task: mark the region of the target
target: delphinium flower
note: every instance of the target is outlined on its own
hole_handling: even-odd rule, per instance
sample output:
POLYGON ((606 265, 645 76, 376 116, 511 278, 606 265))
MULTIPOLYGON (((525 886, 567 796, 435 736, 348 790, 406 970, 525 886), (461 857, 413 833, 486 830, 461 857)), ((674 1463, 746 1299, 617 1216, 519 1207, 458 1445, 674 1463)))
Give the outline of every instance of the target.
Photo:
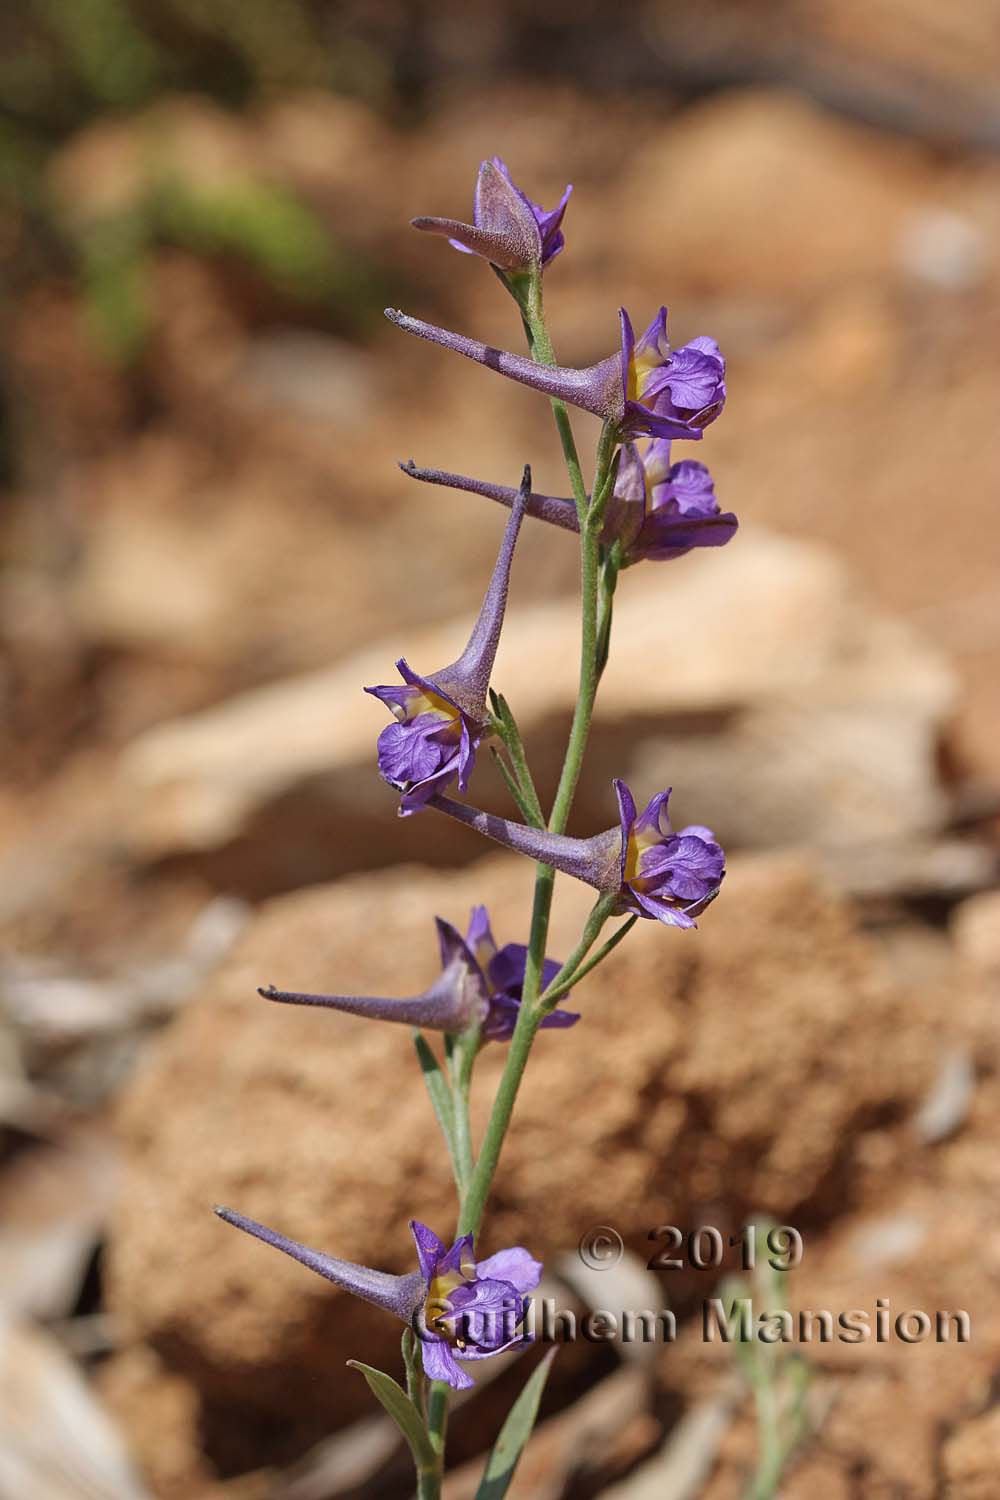
POLYGON ((396 664, 404 684, 366 687, 365 691, 381 699, 397 719, 378 736, 378 766, 385 780, 401 793, 400 814, 407 815, 419 810, 431 795, 457 778, 461 790, 465 792, 475 761, 476 751, 490 724, 486 706, 490 679, 504 618, 512 560, 530 486, 530 471, 526 468, 478 619, 462 655, 453 664, 424 676, 414 672, 402 657, 396 664))
MULTIPOLYGON (((479 1025, 482 1040, 509 1041, 516 1023, 528 954, 526 945, 511 943, 497 949, 485 906, 474 907, 465 939, 449 922, 436 918, 442 969, 437 979, 419 995, 401 999, 362 996, 300 993, 267 986, 258 991, 265 998, 283 1003, 327 1008, 370 1019, 385 1020, 455 1035, 479 1025)), ((545 1017, 542 1026, 564 1028, 575 1024, 580 1015, 556 1008, 545 1017)), ((543 984, 547 984, 559 971, 561 965, 546 958, 543 968, 543 984)))
POLYGON ((478 255, 504 271, 524 271, 533 265, 546 266, 565 247, 561 224, 572 188, 568 185, 556 209, 546 211, 536 204, 514 184, 507 166, 500 157, 481 163, 475 190, 472 224, 436 216, 421 216, 410 221, 415 228, 448 237, 452 246, 462 252, 478 255))
POLYGON ((425 1375, 460 1390, 475 1384, 455 1359, 470 1361, 486 1358, 524 1341, 525 1335, 519 1332, 526 1312, 526 1295, 538 1285, 543 1267, 521 1246, 499 1252, 478 1263, 474 1260, 473 1235, 463 1235, 448 1249, 428 1227, 415 1220, 410 1221, 420 1269, 403 1276, 377 1271, 310 1248, 228 1208, 218 1207, 215 1212, 224 1220, 287 1255, 349 1293, 394 1315, 412 1328, 418 1339, 425 1375))
MULTIPOLYGON (((498 948, 492 932, 486 907, 480 906, 473 909, 465 941, 474 954, 486 982, 489 998, 489 1010, 482 1032, 484 1038, 507 1042, 513 1034, 520 1008, 527 962, 528 950, 525 944, 508 943, 498 948)), ((580 1014, 556 1008, 550 1011, 540 1023, 543 1028, 568 1028, 580 1019, 580 1014)), ((558 961, 546 958, 542 964, 541 985, 545 988, 561 970, 558 961)))
POLYGON ((538 363, 530 358, 504 351, 416 319, 392 308, 385 315, 403 330, 450 349, 558 400, 577 406, 611 423, 621 440, 646 435, 663 438, 701 439, 704 428, 720 414, 726 399, 725 361, 715 340, 704 335, 672 350, 666 332, 666 310, 663 306, 637 341, 627 311, 620 309, 621 350, 594 365, 580 369, 538 363))
POLYGON ((725 873, 725 856, 712 831, 702 825, 690 825, 675 833, 668 818, 669 790, 654 797, 639 816, 631 792, 622 780, 614 781, 620 813, 619 825, 587 839, 575 838, 520 824, 438 795, 431 803, 434 807, 501 844, 581 880, 605 894, 616 896, 615 911, 653 918, 665 924, 685 928, 695 927, 695 919, 717 895, 725 873))
MULTIPOLYGON (((711 474, 705 465, 693 460, 671 461, 671 441, 655 438, 642 450, 632 442, 625 444, 600 538, 606 546, 619 541, 623 568, 643 560, 673 560, 699 547, 720 546, 729 542, 739 528, 735 514, 720 511, 711 474)), ((509 507, 515 503, 518 490, 446 471, 418 468, 412 460, 399 466, 412 478, 477 494, 509 507)), ((579 515, 573 498, 532 493, 527 498, 526 514, 572 532, 579 532, 579 515)))

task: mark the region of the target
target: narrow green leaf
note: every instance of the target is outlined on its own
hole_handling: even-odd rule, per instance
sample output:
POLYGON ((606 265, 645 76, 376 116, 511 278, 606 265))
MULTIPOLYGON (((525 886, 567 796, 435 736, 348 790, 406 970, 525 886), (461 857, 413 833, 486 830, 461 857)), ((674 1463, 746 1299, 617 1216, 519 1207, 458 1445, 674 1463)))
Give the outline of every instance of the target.
POLYGON ((534 813, 523 797, 519 786, 512 773, 507 766, 496 746, 490 745, 490 752, 493 759, 517 808, 528 823, 537 826, 534 813))
POLYGON ((414 1044, 430 1099, 453 1161, 455 1157, 454 1115, 454 1103, 451 1089, 437 1058, 422 1033, 415 1029, 413 1033, 414 1044))
POLYGON ((375 1397, 396 1423, 409 1445, 418 1471, 432 1471, 436 1465, 436 1457, 425 1425, 412 1401, 394 1379, 385 1373, 358 1361, 352 1360, 347 1362, 349 1367, 357 1370, 362 1374, 375 1397))
POLYGON ((521 1454, 529 1439, 535 1423, 543 1391, 557 1348, 553 1348, 547 1354, 526 1383, 508 1415, 489 1456, 475 1500, 501 1500, 506 1494, 521 1454))

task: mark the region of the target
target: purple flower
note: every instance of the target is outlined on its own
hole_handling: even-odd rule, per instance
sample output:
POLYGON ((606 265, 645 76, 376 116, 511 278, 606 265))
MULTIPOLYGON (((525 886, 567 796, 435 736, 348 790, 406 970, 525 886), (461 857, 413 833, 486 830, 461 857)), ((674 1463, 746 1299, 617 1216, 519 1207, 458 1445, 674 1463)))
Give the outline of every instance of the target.
POLYGON ((431 1379, 442 1380, 459 1390, 474 1383, 456 1362, 455 1355, 464 1360, 484 1359, 524 1340, 519 1332, 526 1310, 526 1294, 537 1287, 543 1267, 521 1246, 500 1252, 477 1264, 473 1258, 473 1236, 463 1236, 449 1250, 426 1226, 413 1219, 409 1224, 417 1249, 420 1270, 401 1276, 373 1270, 311 1249, 228 1208, 218 1207, 215 1212, 225 1221, 286 1254, 344 1290, 387 1311, 411 1326, 420 1341, 424 1370, 431 1379))
MULTIPOLYGON (((721 512, 715 496, 711 474, 705 466, 689 459, 671 465, 669 440, 655 438, 642 453, 632 442, 625 445, 613 494, 600 538, 607 545, 619 539, 622 546, 624 567, 645 559, 672 560, 698 547, 725 545, 735 534, 739 524, 734 514, 721 512)), ((462 475, 419 468, 411 461, 400 465, 404 473, 419 480, 478 494, 511 508, 519 491, 462 475)), ((531 493, 527 497, 526 514, 575 533, 580 526, 573 498, 531 493)))
MULTIPOLYGON (((528 951, 524 944, 510 943, 498 948, 492 933, 486 907, 480 906, 473 909, 465 942, 475 957, 487 988, 489 1009, 481 1031, 485 1040, 508 1041, 513 1034, 520 1008, 528 951)), ((555 1008, 541 1020, 541 1028, 568 1028, 581 1019, 579 1014, 555 1008)), ((559 972, 561 964, 547 957, 542 964, 541 987, 546 988, 559 972)))
POLYGON ((589 411, 614 425, 623 440, 645 435, 663 438, 701 439, 704 428, 720 414, 726 399, 725 362, 714 339, 702 336, 673 351, 666 337, 666 308, 662 308, 638 341, 627 313, 621 308, 621 350, 592 366, 579 369, 539 364, 527 357, 503 351, 411 317, 395 309, 386 309, 386 317, 402 329, 452 350, 550 396, 589 411))
POLYGON ((572 187, 568 185, 556 209, 547 212, 527 197, 513 182, 506 164, 498 156, 481 163, 475 190, 472 225, 446 218, 422 216, 411 220, 412 227, 447 237, 455 249, 480 256, 505 271, 524 271, 534 264, 547 265, 562 249, 565 243, 561 225, 572 187))
POLYGON ((455 1355, 464 1360, 483 1359, 513 1346, 525 1338, 518 1331, 524 1319, 527 1304, 525 1294, 537 1287, 543 1267, 522 1246, 500 1252, 476 1264, 473 1258, 473 1235, 464 1235, 449 1249, 418 1220, 410 1223, 427 1292, 421 1316, 416 1326, 425 1374, 459 1389, 471 1387, 473 1380, 457 1365, 455 1355))
POLYGON ((615 788, 619 799, 621 843, 620 878, 624 909, 679 927, 695 927, 695 919, 717 896, 725 873, 725 856, 712 831, 702 825, 690 825, 675 833, 667 816, 671 789, 655 796, 639 816, 630 791, 624 782, 616 779, 615 788))
POLYGON ((695 919, 717 895, 725 873, 725 854, 709 829, 693 824, 675 834, 667 817, 669 790, 654 797, 639 817, 629 788, 620 780, 614 782, 620 813, 619 825, 589 839, 578 839, 529 827, 436 795, 430 805, 506 847, 569 874, 607 894, 616 894, 616 912, 631 912, 682 928, 695 927, 695 919))
MULTIPOLYGON (((440 976, 421 995, 400 999, 362 996, 313 994, 279 990, 270 985, 257 991, 265 998, 282 1003, 328 1008, 371 1019, 391 1021, 457 1035, 478 1023, 483 1040, 508 1041, 513 1033, 519 1011, 527 954, 524 944, 508 944, 498 949, 491 930, 485 906, 474 907, 468 931, 464 940, 451 924, 436 918, 442 968, 440 976)), ((578 1014, 555 1009, 542 1020, 542 1027, 569 1027, 580 1018, 578 1014)), ((546 958, 541 982, 546 986, 558 972, 561 965, 546 958)))
POLYGON ((735 534, 739 524, 734 513, 722 513, 716 499, 712 477, 706 466, 692 459, 671 463, 671 441, 657 437, 641 452, 633 443, 625 444, 604 530, 604 540, 621 540, 626 566, 644 559, 662 561, 675 559, 698 547, 725 545, 735 534))
POLYGON ((377 744, 379 769, 385 780, 402 794, 399 811, 404 816, 420 809, 434 792, 442 790, 457 777, 461 791, 466 791, 475 760, 475 753, 489 723, 485 703, 503 622, 514 550, 530 488, 530 470, 526 468, 481 610, 463 654, 452 664, 424 677, 414 672, 403 658, 396 663, 404 684, 365 687, 388 706, 397 720, 380 734, 377 744))
POLYGON ((640 338, 636 341, 628 314, 621 310, 621 376, 625 402, 625 416, 620 429, 630 437, 646 433, 659 438, 701 438, 703 429, 721 412, 726 397, 725 362, 715 340, 703 335, 672 352, 667 336, 667 310, 663 306, 640 338))

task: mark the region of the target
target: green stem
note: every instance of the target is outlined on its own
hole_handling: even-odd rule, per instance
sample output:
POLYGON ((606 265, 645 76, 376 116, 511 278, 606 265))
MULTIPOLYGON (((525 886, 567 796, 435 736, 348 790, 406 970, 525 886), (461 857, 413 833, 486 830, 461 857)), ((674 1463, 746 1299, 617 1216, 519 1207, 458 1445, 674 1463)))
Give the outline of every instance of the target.
POLYGON ((496 746, 490 746, 491 756, 515 804, 525 821, 531 826, 541 829, 545 827, 544 816, 536 815, 524 796, 517 778, 506 764, 500 751, 496 746))
MULTIPOLYGON (((544 318, 542 292, 542 276, 539 268, 530 278, 524 298, 519 300, 532 355, 536 362, 551 366, 557 363, 544 318)), ((551 404, 581 526, 588 507, 589 501, 567 407, 563 401, 551 397, 551 404)))
POLYGON ((558 987, 563 994, 578 967, 586 957, 611 913, 617 898, 617 892, 600 895, 589 914, 579 941, 567 960, 563 964, 540 999, 546 1012, 552 1008, 551 995, 558 987))
POLYGON ((547 1009, 551 1009, 574 986, 584 978, 606 958, 619 944, 635 924, 639 917, 633 915, 607 940, 593 956, 574 970, 570 970, 568 961, 545 990, 542 998, 547 1009))
MULTIPOLYGON (((544 1011, 538 1005, 555 874, 551 866, 539 865, 537 869, 531 927, 519 1015, 483 1142, 462 1207, 459 1233, 477 1234, 527 1060, 544 1011)), ((585 521, 581 531, 582 615, 580 683, 565 759, 549 822, 550 831, 563 833, 566 826, 580 774, 590 726, 598 680, 596 659, 599 541, 595 530, 585 521)), ((598 459, 598 478, 602 483, 614 450, 613 435, 604 429, 598 459)))
POLYGON ((760 1458, 752 1489, 752 1500, 772 1500, 788 1456, 781 1438, 778 1409, 778 1392, 773 1370, 769 1368, 760 1374, 754 1388, 760 1452, 760 1458))
MULTIPOLYGON (((519 1016, 483 1142, 462 1207, 459 1232, 477 1234, 524 1070, 543 1014, 539 1000, 555 875, 551 866, 537 865, 532 917, 519 1016)), ((551 832, 565 832, 582 767, 598 683, 597 658, 597 621, 600 553, 599 520, 593 525, 588 519, 590 505, 565 404, 554 400, 552 405, 580 521, 581 555, 581 644, 579 688, 565 757, 548 825, 551 832)), ((544 319, 540 271, 531 277, 524 295, 518 297, 534 358, 540 363, 555 364, 555 357, 544 319)), ((606 486, 617 446, 617 433, 605 423, 598 446, 593 494, 600 497, 606 486)))
POLYGON ((426 1380, 424 1376, 418 1342, 412 1330, 407 1328, 402 1338, 402 1352, 406 1374, 407 1392, 422 1419, 425 1419, 426 1380))
POLYGON ((494 704, 497 717, 497 731, 510 757, 514 773, 517 779, 522 799, 529 809, 527 816, 529 822, 540 828, 545 828, 545 821, 519 729, 510 706, 502 695, 494 695, 494 704))
POLYGON ((452 1082, 454 1105, 455 1143, 456 1165, 460 1199, 464 1197, 473 1173, 474 1163, 470 1124, 470 1096, 473 1067, 480 1045, 480 1028, 477 1024, 458 1039, 451 1060, 452 1082))
MULTIPOLYGON (((462 1198, 457 1234, 478 1233, 525 1067, 545 1010, 539 1002, 555 874, 550 865, 537 865, 532 916, 519 1015, 480 1150, 462 1198)), ((553 399, 552 407, 577 510, 581 541, 581 646, 579 690, 562 770, 548 825, 551 832, 565 832, 582 766, 598 683, 598 608, 600 557, 600 515, 588 519, 591 508, 566 405, 553 399)), ((542 309, 541 273, 538 267, 524 288, 511 287, 521 309, 532 355, 538 363, 556 364, 542 309)), ((428 1399, 428 1431, 442 1467, 447 1413, 447 1387, 433 1382, 428 1399)), ((618 440, 615 430, 605 423, 598 446, 593 496, 605 498, 618 440)), ((522 793, 535 793, 518 733, 504 737, 522 793)), ((468 1079, 463 1099, 456 1101, 456 1131, 462 1138, 459 1154, 464 1163, 468 1110, 468 1079), (457 1118, 464 1114, 465 1128, 457 1118)), ((441 1472, 436 1476, 420 1476, 419 1500, 438 1500, 441 1472)), ((576 960, 585 956, 610 912, 610 902, 576 960)), ((601 898, 591 915, 592 919, 608 898, 601 898)))
POLYGON ((428 1418, 427 1423, 429 1436, 437 1460, 434 1470, 418 1470, 418 1500, 440 1500, 442 1478, 444 1469, 444 1450, 447 1425, 449 1387, 445 1382, 431 1381, 427 1401, 428 1418))

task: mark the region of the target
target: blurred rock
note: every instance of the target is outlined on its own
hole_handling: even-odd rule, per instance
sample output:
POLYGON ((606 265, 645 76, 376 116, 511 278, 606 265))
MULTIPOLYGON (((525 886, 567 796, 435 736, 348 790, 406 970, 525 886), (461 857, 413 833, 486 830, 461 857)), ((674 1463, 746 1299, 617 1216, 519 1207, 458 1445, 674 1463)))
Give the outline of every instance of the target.
POLYGON ((1000 1409, 994 1408, 973 1419, 964 1422, 946 1438, 942 1450, 943 1487, 941 1500, 991 1500, 996 1492, 997 1474, 1000 1469, 1000 1409))
MULTIPOLYGON (((531 869, 501 855, 458 876, 404 869, 281 898, 266 905, 230 960, 158 1043, 127 1094, 121 1120, 129 1174, 107 1260, 110 1304, 127 1341, 146 1341, 216 1406, 314 1416, 338 1426, 367 1410, 364 1390, 334 1372, 360 1348, 375 1365, 397 1361, 399 1333, 390 1322, 213 1218, 210 1204, 222 1200, 307 1242, 391 1270, 410 1266, 406 1219, 415 1214, 445 1234, 454 1213, 452 1186, 404 1028, 368 1025, 343 1016, 269 1006, 254 993, 260 983, 390 994, 410 992, 434 974, 432 912, 460 922, 472 900, 488 902, 500 941, 522 936, 531 869), (380 913, 392 910, 392 941, 383 941, 380 913)), ((937 1053, 924 1021, 919 992, 897 993, 879 957, 800 862, 774 856, 735 863, 722 896, 696 935, 679 935, 644 922, 578 997, 585 1019, 570 1033, 543 1036, 525 1081, 488 1218, 486 1249, 521 1240, 546 1257, 570 1250, 593 1223, 609 1223, 642 1255, 650 1227, 660 1222, 740 1224, 750 1208, 795 1223, 794 1213, 826 1214, 850 1193, 856 1152, 874 1121, 882 1122, 883 1157, 893 1152, 890 1122, 909 1113, 930 1083, 937 1053), (614 1158, 614 1173, 594 1171, 594 1162, 614 1158)), ((551 951, 567 952, 590 897, 575 886, 558 899, 551 951)), ((504 1058, 495 1046, 480 1059, 475 1130, 504 1058)))
POLYGON ((135 1473, 119 1434, 78 1369, 50 1336, 29 1324, 21 1324, 0 1317, 0 1491, 11 1496, 30 1496, 32 1500, 129 1500, 147 1500, 148 1492, 135 1473))
MULTIPOLYGON (((685 818, 706 822, 731 844, 766 847, 804 842, 840 855, 836 868, 846 883, 863 882, 863 850, 896 851, 899 868, 913 839, 932 837, 948 813, 948 796, 937 778, 936 745, 954 688, 944 660, 906 626, 871 607, 835 556, 808 544, 747 531, 724 553, 689 558, 668 576, 653 566, 626 575, 619 588, 615 629, 622 644, 603 680, 589 776, 578 811, 578 827, 605 827, 614 820, 608 784, 616 773, 632 779, 642 797, 672 782, 685 818)), ((375 739, 385 720, 382 707, 361 693, 361 685, 388 681, 404 643, 409 661, 433 667, 455 658, 469 626, 465 618, 380 642, 328 670, 285 680, 230 700, 200 715, 158 727, 135 739, 122 758, 120 835, 131 855, 144 861, 203 855, 241 889, 269 890, 417 855, 435 862, 469 857, 468 832, 441 826, 442 819, 393 820, 391 792, 372 775, 375 739)), ((512 703, 543 785, 553 779, 575 693, 578 621, 574 604, 558 600, 512 612, 493 677, 512 703)), ((489 797, 493 780, 485 753, 475 795, 489 797)))
POLYGON ((113 1416, 127 1432, 136 1457, 149 1484, 160 1500, 190 1500, 208 1490, 216 1475, 212 1464, 202 1457, 201 1411, 197 1394, 188 1381, 164 1368, 152 1350, 140 1346, 119 1352, 99 1367, 97 1375, 99 1393, 113 1416))
POLYGON ((65 1138, 57 1145, 38 1145, 22 1151, 0 1171, 0 1317, 29 1316, 48 1319, 68 1317, 75 1305, 88 1266, 96 1250, 116 1190, 115 1155, 111 1142, 94 1134, 65 1138))
POLYGON ((1000 988, 1000 891, 995 890, 981 893, 962 903, 954 914, 952 929, 959 955, 971 973, 990 987, 995 998, 1000 988))
POLYGON ((901 232, 920 201, 923 179, 917 155, 860 126, 850 126, 793 95, 749 90, 714 96, 690 110, 671 130, 658 134, 646 148, 629 154, 629 192, 642 197, 643 233, 629 242, 630 257, 650 277, 677 278, 704 291, 777 296, 782 302, 811 297, 854 276, 885 272, 894 264, 901 232))

